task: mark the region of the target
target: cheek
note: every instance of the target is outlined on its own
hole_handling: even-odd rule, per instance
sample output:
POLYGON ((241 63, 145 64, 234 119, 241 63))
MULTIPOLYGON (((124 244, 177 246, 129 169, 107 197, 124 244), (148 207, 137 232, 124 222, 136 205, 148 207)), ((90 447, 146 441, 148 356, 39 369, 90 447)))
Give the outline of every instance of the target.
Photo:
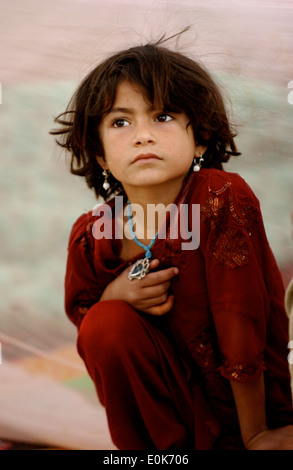
POLYGON ((102 144, 104 157, 108 164, 113 161, 114 163, 117 158, 117 153, 119 156, 119 148, 113 144, 110 139, 105 138, 102 140, 102 144))
POLYGON ((185 144, 185 153, 187 158, 193 160, 194 157, 196 153, 196 147, 194 141, 193 136, 186 139, 185 144))
POLYGON ((112 149, 110 150, 112 151, 105 152, 105 159, 107 163, 107 166, 110 172, 116 179, 120 181, 123 177, 124 171, 125 173, 125 168, 123 164, 123 159, 121 159, 121 149, 116 152, 112 149))
POLYGON ((123 137, 122 133, 112 136, 110 132, 110 135, 107 134, 103 136, 102 140, 104 148, 105 154, 116 156, 125 146, 126 145, 124 135, 123 137))

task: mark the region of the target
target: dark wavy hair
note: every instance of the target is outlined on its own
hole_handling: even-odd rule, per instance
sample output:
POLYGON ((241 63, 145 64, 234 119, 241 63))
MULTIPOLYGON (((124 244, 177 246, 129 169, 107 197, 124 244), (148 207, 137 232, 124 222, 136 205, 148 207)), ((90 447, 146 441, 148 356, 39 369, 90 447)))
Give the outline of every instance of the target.
POLYGON ((70 172, 85 177, 87 185, 95 191, 97 197, 110 198, 122 189, 120 183, 111 174, 109 178, 110 188, 106 191, 103 187, 104 177, 100 166, 97 161, 97 156, 104 156, 103 144, 99 135, 99 125, 104 115, 112 109, 114 103, 118 84, 123 80, 139 86, 148 100, 156 108, 186 114, 190 120, 196 143, 207 146, 202 167, 209 168, 223 169, 222 164, 228 161, 231 155, 239 155, 234 140, 236 134, 230 125, 222 96, 216 83, 203 66, 182 54, 163 47, 162 40, 156 43, 133 47, 115 54, 105 60, 91 71, 82 82, 71 99, 65 112, 54 119, 62 127, 52 130, 49 134, 61 136, 56 142, 71 153, 70 172))

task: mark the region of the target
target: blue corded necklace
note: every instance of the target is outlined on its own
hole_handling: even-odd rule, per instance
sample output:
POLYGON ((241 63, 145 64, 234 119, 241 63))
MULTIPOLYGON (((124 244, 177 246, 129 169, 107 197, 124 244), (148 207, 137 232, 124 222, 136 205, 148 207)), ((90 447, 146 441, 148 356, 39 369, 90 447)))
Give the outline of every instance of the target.
POLYGON ((139 246, 145 250, 145 258, 137 260, 132 267, 128 275, 129 280, 138 279, 142 279, 149 271, 150 258, 152 257, 151 249, 155 242, 158 235, 158 231, 155 236, 151 241, 149 245, 145 245, 138 240, 133 229, 132 218, 132 213, 131 206, 129 200, 127 200, 127 215, 129 226, 133 241, 139 246))

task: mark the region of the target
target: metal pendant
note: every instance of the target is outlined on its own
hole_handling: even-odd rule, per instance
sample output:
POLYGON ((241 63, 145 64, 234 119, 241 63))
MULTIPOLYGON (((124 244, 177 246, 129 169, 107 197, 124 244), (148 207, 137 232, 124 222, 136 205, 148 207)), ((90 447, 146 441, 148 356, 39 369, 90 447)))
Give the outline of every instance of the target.
POLYGON ((143 258, 145 259, 140 259, 134 263, 130 270, 128 274, 128 278, 131 280, 136 279, 142 279, 149 271, 149 259, 147 258, 143 258))

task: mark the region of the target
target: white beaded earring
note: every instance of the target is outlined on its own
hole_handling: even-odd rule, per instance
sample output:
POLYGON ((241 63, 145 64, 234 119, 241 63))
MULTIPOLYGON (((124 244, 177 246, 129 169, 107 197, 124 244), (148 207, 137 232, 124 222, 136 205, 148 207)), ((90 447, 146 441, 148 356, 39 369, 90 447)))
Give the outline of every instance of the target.
POLYGON ((194 157, 194 162, 193 171, 196 172, 200 171, 201 167, 201 163, 204 161, 204 157, 203 159, 202 155, 201 153, 199 157, 194 157))
POLYGON ((103 187, 106 191, 107 190, 110 188, 110 185, 108 181, 109 173, 110 173, 109 171, 105 169, 102 173, 104 177, 103 187))

